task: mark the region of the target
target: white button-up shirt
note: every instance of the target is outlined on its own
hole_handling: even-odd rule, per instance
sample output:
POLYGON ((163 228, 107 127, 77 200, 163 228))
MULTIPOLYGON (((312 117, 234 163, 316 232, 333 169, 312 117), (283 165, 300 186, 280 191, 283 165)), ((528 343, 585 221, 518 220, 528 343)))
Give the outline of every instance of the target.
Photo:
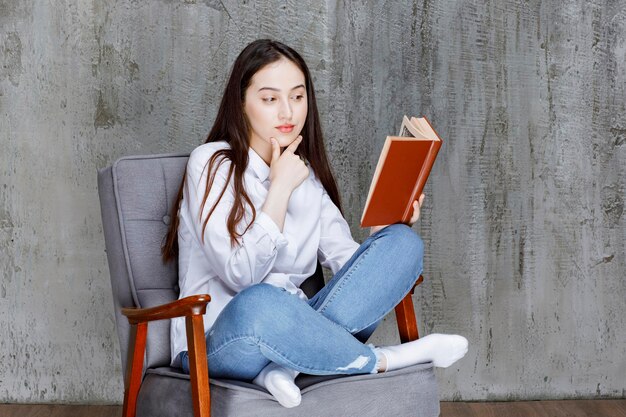
MULTIPOLYGON (((209 294, 211 299, 204 317, 205 334, 210 330, 219 313, 238 292, 252 285, 263 282, 283 288, 303 299, 307 298, 299 286, 315 272, 317 260, 335 274, 360 247, 353 239, 347 223, 312 170, 307 178, 292 192, 288 205, 282 233, 272 218, 261 210, 268 193, 270 168, 253 149, 249 147, 249 163, 244 174, 244 186, 256 210, 256 219, 240 239, 240 244, 231 249, 227 220, 234 201, 233 175, 224 194, 208 221, 202 242, 202 224, 225 185, 230 162, 227 158, 219 167, 200 219, 199 214, 206 187, 208 169, 205 165, 216 151, 230 146, 226 141, 206 143, 194 149, 188 160, 183 198, 180 208, 178 233, 180 298, 196 294, 209 294)), ((171 321, 171 346, 172 360, 187 347, 184 318, 176 318, 171 321)), ((250 207, 245 205, 246 214, 236 229, 240 234, 250 222, 252 215, 250 207)))

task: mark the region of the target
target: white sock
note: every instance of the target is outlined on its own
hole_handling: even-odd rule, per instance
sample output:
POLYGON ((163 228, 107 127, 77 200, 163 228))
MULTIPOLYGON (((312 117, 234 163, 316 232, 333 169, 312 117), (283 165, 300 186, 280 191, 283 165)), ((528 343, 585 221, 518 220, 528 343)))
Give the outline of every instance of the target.
POLYGON ((387 346, 375 348, 384 355, 387 362, 385 371, 389 371, 425 362, 432 361, 434 366, 446 368, 464 356, 468 350, 468 342, 465 337, 458 335, 436 334, 431 334, 417 340, 393 346, 387 346))
POLYGON ((254 379, 253 383, 265 388, 272 394, 281 405, 287 408, 291 408, 297 406, 301 403, 301 394, 299 388, 294 381, 299 372, 292 369, 281 366, 271 361, 254 379))

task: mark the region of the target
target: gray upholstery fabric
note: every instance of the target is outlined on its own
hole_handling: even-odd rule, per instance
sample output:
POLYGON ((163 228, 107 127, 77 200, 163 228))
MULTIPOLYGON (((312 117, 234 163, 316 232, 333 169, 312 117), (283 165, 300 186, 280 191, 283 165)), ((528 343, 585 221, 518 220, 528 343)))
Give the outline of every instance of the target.
MULTIPOLYGON (((99 171, 99 190, 104 228, 116 313, 123 365, 126 366, 129 328, 124 317, 119 312, 120 307, 136 306, 146 308, 173 301, 178 297, 178 276, 176 262, 162 263, 160 249, 168 227, 170 209, 174 203, 189 155, 156 155, 152 156, 137 156, 121 158, 110 167, 99 171)), ((170 365, 169 321, 149 323, 145 365, 147 368, 170 365)))
MULTIPOLYGON (((126 368, 130 327, 127 320, 121 314, 121 307, 149 307, 166 303, 177 299, 179 290, 176 261, 164 265, 161 260, 160 249, 170 221, 169 214, 175 201, 188 157, 187 155, 153 155, 121 158, 113 166, 98 171, 98 183, 106 247, 113 293, 116 322, 122 357, 122 366, 126 368)), ((435 417, 439 412, 437 387, 432 366, 428 363, 392 372, 374 375, 318 377, 302 374, 296 382, 302 387, 303 403, 295 409, 284 409, 264 390, 247 382, 211 379, 212 416, 281 416, 285 415, 320 416, 405 416, 435 417)), ((191 394, 188 377, 169 367, 170 357, 169 320, 149 323, 145 365, 147 370, 138 401, 137 416, 192 416, 191 394)), ((318 262, 316 273, 301 286, 310 298, 324 285, 322 269, 318 262)))
MULTIPOLYGON (((273 399, 269 393, 254 385, 239 381, 223 380, 211 380, 211 416, 264 417, 300 416, 315 417, 385 417, 434 417, 439 415, 439 405, 437 387, 432 364, 426 363, 386 373, 336 377, 318 377, 306 375, 299 376, 296 381, 302 392, 302 403, 296 408, 286 409, 273 399)), ((142 385, 138 401, 137 417, 193 416, 192 401, 178 401, 173 398, 191 398, 190 386, 187 382, 188 376, 179 374, 171 368, 162 368, 149 371, 142 385)))

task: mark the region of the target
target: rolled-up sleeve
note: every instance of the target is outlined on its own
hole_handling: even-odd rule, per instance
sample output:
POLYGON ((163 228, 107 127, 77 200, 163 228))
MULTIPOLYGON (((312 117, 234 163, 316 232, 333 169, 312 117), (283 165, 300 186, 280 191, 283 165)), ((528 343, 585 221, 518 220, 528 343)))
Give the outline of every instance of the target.
MULTIPOLYGON (((239 239, 239 244, 231 247, 229 233, 227 227, 227 220, 234 203, 233 182, 234 174, 227 188, 208 221, 204 233, 204 242, 202 242, 202 230, 204 221, 221 193, 226 183, 230 161, 226 160, 220 166, 216 174, 210 191, 200 217, 200 211, 206 187, 208 169, 205 165, 208 159, 206 155, 193 152, 188 161, 181 214, 191 232, 194 236, 215 273, 228 287, 238 292, 254 284, 261 282, 270 271, 276 259, 278 251, 288 242, 274 221, 264 212, 257 210, 255 220, 247 231, 239 239)), ((246 214, 237 227, 238 234, 245 229, 251 219, 251 208, 245 205, 246 214)))
POLYGON ((360 245, 352 238, 350 229, 346 221, 339 210, 324 189, 322 199, 320 221, 320 241, 318 251, 318 257, 322 266, 331 269, 333 274, 337 273, 356 251, 360 245))

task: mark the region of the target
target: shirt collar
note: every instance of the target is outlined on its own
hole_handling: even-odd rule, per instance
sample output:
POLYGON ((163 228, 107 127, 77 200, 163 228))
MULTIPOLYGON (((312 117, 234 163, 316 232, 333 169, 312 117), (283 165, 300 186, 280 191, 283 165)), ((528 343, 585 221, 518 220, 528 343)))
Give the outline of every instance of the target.
POLYGON ((249 147, 249 164, 252 168, 259 179, 263 182, 268 179, 270 171, 270 167, 266 163, 256 152, 252 147, 249 147))

